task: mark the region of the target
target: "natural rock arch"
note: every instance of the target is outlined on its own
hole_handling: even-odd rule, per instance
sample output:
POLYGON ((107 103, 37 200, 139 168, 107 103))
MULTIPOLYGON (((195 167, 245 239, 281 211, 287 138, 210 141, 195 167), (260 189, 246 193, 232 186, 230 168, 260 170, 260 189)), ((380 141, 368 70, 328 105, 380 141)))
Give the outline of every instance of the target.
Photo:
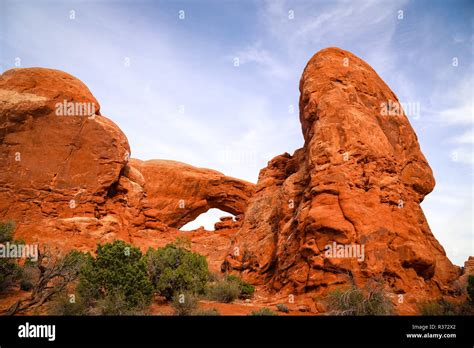
POLYGON ((155 160, 143 161, 132 159, 130 165, 138 170, 144 176, 146 197, 143 201, 144 213, 148 221, 156 221, 177 229, 194 220, 200 215, 213 207, 236 216, 244 213, 248 202, 255 189, 255 185, 246 181, 226 176, 218 171, 196 167, 180 162, 168 160, 155 160))

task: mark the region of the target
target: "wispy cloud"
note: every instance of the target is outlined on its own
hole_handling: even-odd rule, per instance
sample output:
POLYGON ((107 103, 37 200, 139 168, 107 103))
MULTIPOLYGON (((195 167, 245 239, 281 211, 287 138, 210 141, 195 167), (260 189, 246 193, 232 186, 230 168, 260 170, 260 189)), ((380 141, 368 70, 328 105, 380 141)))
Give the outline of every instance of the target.
POLYGON ((272 78, 283 79, 287 79, 291 76, 291 72, 287 65, 277 59, 272 53, 267 50, 263 48, 261 42, 256 42, 253 44, 248 46, 243 49, 236 52, 235 57, 239 59, 239 64, 242 65, 254 63, 258 65, 259 72, 261 72, 272 78))

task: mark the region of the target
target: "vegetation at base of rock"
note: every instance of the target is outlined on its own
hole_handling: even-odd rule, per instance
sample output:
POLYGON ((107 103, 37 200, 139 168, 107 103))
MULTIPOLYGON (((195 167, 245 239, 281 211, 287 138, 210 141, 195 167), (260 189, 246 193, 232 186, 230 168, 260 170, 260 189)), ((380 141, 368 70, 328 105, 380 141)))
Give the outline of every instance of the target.
POLYGON ((221 280, 216 282, 209 285, 207 289, 207 296, 212 300, 221 302, 226 303, 230 303, 239 297, 240 293, 240 289, 238 283, 234 281, 221 280))
POLYGON ((227 282, 234 282, 238 284, 239 290, 240 291, 239 298, 246 299, 251 298, 255 290, 254 286, 246 282, 240 278, 234 275, 229 275, 225 278, 227 282))
POLYGON ((394 313, 393 305, 390 299, 386 294, 381 284, 377 283, 367 285, 367 286, 361 289, 354 286, 345 290, 336 290, 329 293, 326 299, 328 307, 328 314, 332 315, 351 316, 376 315, 390 315, 394 313))
POLYGON ((196 311, 198 302, 198 298, 194 294, 189 292, 183 293, 178 293, 178 292, 173 295, 171 304, 173 308, 176 315, 181 316, 187 316, 192 315, 196 311))
POLYGON ((474 305, 474 275, 470 275, 468 276, 467 285, 467 294, 472 305, 474 305))
POLYGON ((285 304, 280 303, 276 305, 276 307, 280 312, 289 313, 289 309, 288 308, 285 304))
POLYGON ((68 294, 64 292, 54 297, 50 305, 49 310, 49 314, 53 315, 70 316, 87 315, 87 308, 86 303, 81 297, 74 294, 68 294))
POLYGON ((268 308, 266 307, 263 308, 255 311, 253 311, 249 314, 252 316, 277 316, 277 314, 268 308))
POLYGON ((418 304, 419 314, 425 316, 446 316, 469 315, 474 315, 474 306, 468 301, 460 302, 460 303, 448 301, 444 299, 441 299, 433 301, 426 301, 418 304))
POLYGON ((180 293, 189 292, 196 294, 203 294, 209 278, 209 272, 207 262, 204 256, 194 253, 178 244, 172 243, 162 248, 154 249, 150 248, 145 255, 148 275, 155 290, 159 294, 170 300, 176 292, 180 293))
MULTIPOLYGON (((81 271, 81 275, 77 289, 81 296, 97 304, 102 304, 104 308, 108 308, 109 302, 113 296, 122 299, 128 309, 140 308, 150 303, 152 295, 153 288, 148 276, 145 262, 139 249, 128 244, 122 241, 113 241, 115 242, 103 245, 98 245, 95 258, 90 258, 81 271)), ((122 308, 120 303, 110 304, 118 308, 122 308)))
POLYGON ((123 293, 120 292, 116 293, 112 293, 108 294, 96 302, 94 307, 90 309, 87 314, 92 315, 143 315, 147 313, 147 303, 131 304, 127 298, 123 293))
POLYGON ((7 221, 5 222, 0 222, 0 243, 12 242, 12 237, 15 226, 14 222, 12 221, 7 221))
POLYGON ((418 306, 419 313, 424 316, 439 316, 462 315, 474 315, 474 275, 469 275, 467 279, 467 283, 465 288, 461 288, 461 292, 467 295, 467 299, 461 302, 457 301, 455 302, 447 300, 442 298, 432 301, 427 301, 419 303, 418 306))
POLYGON ((45 303, 63 293, 72 283, 76 281, 80 274, 80 270, 87 261, 90 255, 77 251, 71 251, 63 257, 57 249, 53 251, 47 247, 43 247, 43 250, 38 250, 38 260, 34 262, 32 261, 26 261, 22 268, 20 287, 24 290, 31 291, 29 297, 18 301, 8 308, 5 314, 11 315, 29 310, 36 310, 45 303))
MULTIPOLYGON (((0 291, 5 290, 18 276, 18 267, 15 261, 9 258, 3 258, 3 256, 0 260, 0 291)), ((14 228, 14 223, 10 221, 5 222, 0 222, 0 243, 12 242, 12 236, 14 228)))

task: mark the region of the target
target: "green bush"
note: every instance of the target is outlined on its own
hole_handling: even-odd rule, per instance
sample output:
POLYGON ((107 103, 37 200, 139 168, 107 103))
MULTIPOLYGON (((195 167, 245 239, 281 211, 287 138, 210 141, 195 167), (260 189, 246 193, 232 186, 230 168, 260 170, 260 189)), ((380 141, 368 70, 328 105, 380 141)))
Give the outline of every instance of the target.
POLYGON ((255 290, 254 286, 246 282, 234 275, 228 275, 225 279, 229 282, 234 282, 238 284, 239 290, 240 291, 239 298, 245 299, 250 298, 251 298, 255 290))
POLYGON ((467 291, 469 299, 472 304, 474 304, 474 275, 469 275, 468 278, 467 291))
POLYGON ((289 309, 288 308, 285 304, 280 303, 276 305, 277 309, 282 312, 287 313, 289 313, 289 309))
POLYGON ((12 260, 7 258, 0 258, 0 291, 3 291, 10 286, 17 277, 18 272, 19 268, 16 263, 12 260))
POLYGON ((253 311, 249 314, 252 316, 277 316, 277 314, 268 308, 266 307, 263 308, 259 310, 253 311))
POLYGON ((109 293, 104 297, 97 301, 97 302, 93 308, 89 310, 89 314, 117 316, 118 315, 142 315, 146 314, 145 307, 142 305, 137 305, 131 306, 128 299, 126 295, 121 292, 115 293, 109 293))
POLYGON ((189 292, 184 293, 175 293, 172 298, 172 306, 174 310, 176 315, 181 316, 185 316, 192 315, 195 311, 197 307, 198 300, 196 296, 189 292))
POLYGON ((385 293, 381 285, 377 284, 373 285, 373 284, 361 289, 353 287, 344 291, 338 290, 331 292, 327 297, 327 301, 329 313, 335 315, 352 315, 356 316, 365 315, 388 315, 393 314, 393 305, 389 297, 385 293))
POLYGON ((471 303, 467 301, 459 303, 456 303, 442 299, 435 301, 428 301, 420 303, 418 307, 420 314, 424 316, 441 316, 464 315, 474 315, 474 306, 471 305, 471 303))
POLYGON ((82 298, 72 294, 61 293, 54 297, 49 308, 49 314, 53 315, 70 316, 84 315, 88 314, 87 311, 86 302, 82 298))
POLYGON ((216 301, 227 303, 229 303, 239 297, 240 291, 238 283, 233 281, 219 281, 212 284, 208 287, 207 293, 209 298, 216 301))
POLYGON ((168 244, 163 248, 159 248, 155 250, 150 248, 146 254, 146 259, 148 275, 157 293, 167 298, 168 300, 172 298, 174 293, 178 292, 180 293, 189 292, 197 294, 203 293, 207 282, 209 278, 209 272, 207 262, 204 256, 192 252, 175 244, 168 244))
MULTIPOLYGON (((20 268, 14 259, 1 257, 0 260, 0 291, 2 291, 9 287, 19 276, 21 272, 20 268)), ((6 222, 0 222, 0 243, 13 242, 12 237, 13 232, 15 225, 11 220, 6 222)))
POLYGON ((135 308, 142 307, 150 303, 152 295, 152 286, 147 276, 146 265, 144 261, 140 250, 122 241, 116 241, 103 245, 98 245, 95 258, 89 258, 85 265, 81 270, 78 287, 79 294, 84 298, 99 302, 106 311, 112 306, 118 308, 117 311, 122 313, 122 304, 112 303, 114 296, 119 300, 124 302, 124 306, 131 310, 135 308))
POLYGON ((7 221, 5 222, 0 222, 0 243, 11 242, 12 240, 12 236, 15 226, 15 225, 13 221, 7 221))

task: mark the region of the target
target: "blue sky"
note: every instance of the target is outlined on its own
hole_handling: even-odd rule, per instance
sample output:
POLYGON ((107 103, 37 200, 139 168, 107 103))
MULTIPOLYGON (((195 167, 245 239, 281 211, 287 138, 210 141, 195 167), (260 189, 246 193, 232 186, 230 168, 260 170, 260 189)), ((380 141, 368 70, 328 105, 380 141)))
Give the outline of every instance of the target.
MULTIPOLYGON (((425 200, 422 205, 433 232, 445 248, 451 260, 459 265, 474 252, 473 225, 473 80, 473 23, 474 1, 447 1, 213 1, 18 1, 0 0, 0 70, 8 70, 18 64, 22 67, 42 66, 64 70, 85 82, 101 104, 102 113, 116 122, 129 138, 133 156, 142 159, 165 158, 219 170, 226 174, 256 182, 259 170, 273 157, 285 151, 291 153, 304 144, 298 117, 299 80, 304 66, 314 53, 325 47, 336 46, 350 51, 367 61, 373 67, 404 103, 421 107, 419 114, 408 115, 437 180, 436 188, 425 200), (237 57, 240 66, 234 66, 237 57)), ((213 212, 202 217, 192 225, 211 225, 221 213, 213 212)))

